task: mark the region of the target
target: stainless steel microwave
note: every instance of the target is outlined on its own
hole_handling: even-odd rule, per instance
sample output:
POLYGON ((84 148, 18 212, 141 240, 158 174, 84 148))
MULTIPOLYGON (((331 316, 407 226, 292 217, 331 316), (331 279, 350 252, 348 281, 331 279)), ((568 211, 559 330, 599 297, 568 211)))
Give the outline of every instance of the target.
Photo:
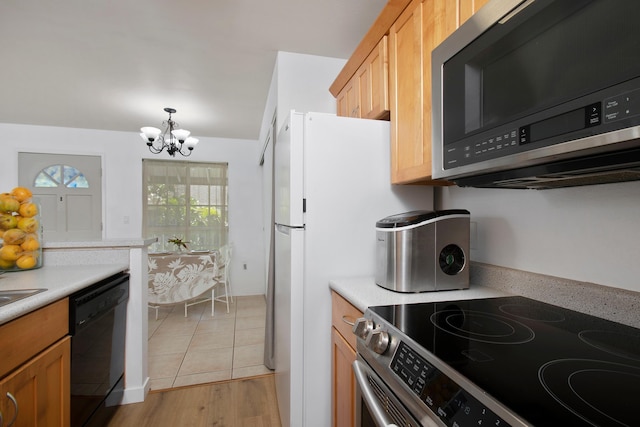
POLYGON ((461 186, 542 189, 635 180, 640 179, 640 0, 491 0, 432 52, 433 135, 433 177, 452 181, 461 186))

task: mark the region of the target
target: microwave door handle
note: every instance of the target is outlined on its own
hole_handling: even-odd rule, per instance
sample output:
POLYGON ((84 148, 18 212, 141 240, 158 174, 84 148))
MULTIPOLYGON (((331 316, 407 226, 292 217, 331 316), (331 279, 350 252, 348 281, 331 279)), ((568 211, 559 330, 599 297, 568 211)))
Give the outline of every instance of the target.
POLYGON ((535 0, 527 0, 522 4, 517 7, 497 22, 500 24, 504 24, 505 23, 521 12, 533 3, 534 3, 535 0))
POLYGON ((397 425, 391 422, 375 397, 373 392, 366 378, 366 374, 362 366, 362 362, 354 361, 352 366, 356 380, 361 391, 362 396, 365 401, 370 412, 375 421, 376 425, 384 427, 397 427, 397 425))

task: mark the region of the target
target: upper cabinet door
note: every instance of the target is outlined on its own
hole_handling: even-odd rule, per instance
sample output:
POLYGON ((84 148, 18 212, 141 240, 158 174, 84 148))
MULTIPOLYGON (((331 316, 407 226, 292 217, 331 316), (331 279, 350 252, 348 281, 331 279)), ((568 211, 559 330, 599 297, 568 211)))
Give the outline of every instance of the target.
POLYGON ((460 6, 459 2, 448 0, 414 0, 391 28, 390 35, 390 82, 389 86, 391 102, 392 146, 392 183, 420 183, 436 185, 450 185, 445 181, 432 181, 432 148, 431 51, 459 26, 460 6))
POLYGON ((388 64, 388 37, 385 35, 368 57, 357 73, 357 76, 360 88, 360 97, 361 117, 371 119, 387 119, 389 115, 388 64))
POLYGON ((355 78, 348 82, 348 83, 339 94, 337 98, 337 115, 347 117, 360 118, 360 89, 357 81, 355 78))
POLYGON ((415 177, 431 176, 431 161, 430 146, 426 146, 423 132, 424 112, 422 106, 424 102, 423 95, 423 44, 422 13, 423 3, 419 0, 414 0, 391 27, 389 36, 390 78, 389 84, 391 109, 391 177, 392 183, 410 182, 415 177))
POLYGON ((337 96, 337 115, 349 117, 373 119, 387 119, 389 114, 388 89, 388 57, 387 36, 384 36, 346 85, 337 96))

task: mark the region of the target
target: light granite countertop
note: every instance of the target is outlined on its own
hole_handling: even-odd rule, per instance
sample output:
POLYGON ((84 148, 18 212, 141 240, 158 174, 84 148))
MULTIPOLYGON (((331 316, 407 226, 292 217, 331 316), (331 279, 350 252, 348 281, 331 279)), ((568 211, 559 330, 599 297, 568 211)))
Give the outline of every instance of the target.
POLYGON ((462 290, 453 290, 433 292, 411 293, 401 293, 388 290, 376 285, 373 277, 357 277, 353 278, 345 278, 330 280, 329 287, 335 291, 364 313, 367 307, 385 305, 441 301, 448 301, 494 297, 509 296, 510 294, 503 291, 483 286, 472 286, 468 289, 462 290))
POLYGON ((157 238, 141 238, 125 238, 100 240, 78 241, 77 240, 71 241, 64 241, 44 242, 43 249, 70 249, 105 248, 120 248, 145 247, 156 242, 157 238))
POLYGON ((48 290, 30 296, 0 307, 0 324, 2 324, 63 298, 75 292, 114 274, 127 270, 129 266, 125 263, 115 263, 117 264, 88 265, 44 266, 38 269, 15 272, 10 272, 0 275, 0 290, 18 290, 43 288, 48 290))
POLYGON ((387 290, 376 285, 373 277, 335 279, 330 282, 330 288, 337 292, 363 312, 369 306, 480 298, 518 295, 555 305, 586 314, 624 324, 640 329, 640 292, 632 291, 522 271, 478 263, 471 263, 470 288, 466 290, 431 292, 413 294, 399 293, 387 290))

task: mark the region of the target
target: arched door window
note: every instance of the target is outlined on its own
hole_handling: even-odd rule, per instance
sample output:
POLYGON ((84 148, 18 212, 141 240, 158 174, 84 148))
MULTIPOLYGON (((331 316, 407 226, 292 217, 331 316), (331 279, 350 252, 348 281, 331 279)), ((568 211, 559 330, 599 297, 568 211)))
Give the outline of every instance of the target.
POLYGON ((49 188, 63 186, 69 188, 89 188, 89 182, 84 174, 73 166, 63 165, 51 165, 41 170, 41 171, 36 177, 33 186, 37 188, 49 188))

